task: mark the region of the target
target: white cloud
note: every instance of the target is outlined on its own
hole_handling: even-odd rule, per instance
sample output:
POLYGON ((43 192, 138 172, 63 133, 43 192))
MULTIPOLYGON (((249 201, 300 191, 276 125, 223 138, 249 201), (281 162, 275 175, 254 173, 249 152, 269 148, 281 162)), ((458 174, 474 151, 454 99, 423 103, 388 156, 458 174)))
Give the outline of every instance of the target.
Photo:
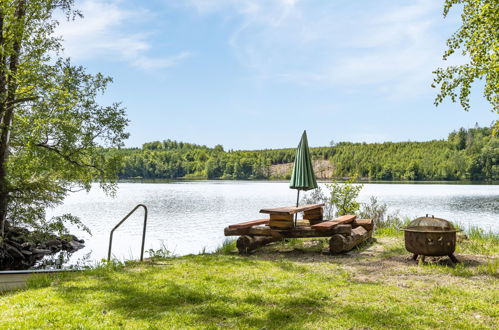
POLYGON ((429 90, 432 79, 432 70, 442 65, 441 58, 445 45, 445 36, 437 34, 443 24, 448 24, 451 19, 443 20, 441 3, 433 0, 401 1, 310 1, 288 0, 185 0, 189 5, 202 15, 221 13, 238 17, 241 23, 233 33, 229 42, 241 63, 254 70, 257 76, 263 79, 283 80, 301 84, 328 84, 351 90, 368 86, 374 91, 391 95, 416 96, 429 90))
POLYGON ((125 61, 131 65, 138 68, 148 70, 167 68, 176 65, 191 54, 186 51, 182 51, 177 54, 157 57, 149 55, 152 50, 152 43, 149 32, 129 32, 133 22, 142 21, 153 16, 147 10, 138 8, 130 9, 125 9, 120 0, 85 0, 77 3, 77 8, 82 11, 84 18, 69 22, 61 17, 57 31, 64 39, 65 54, 75 59, 108 59, 125 61))
POLYGON ((176 55, 171 56, 164 58, 150 58, 143 56, 139 56, 134 59, 132 63, 135 66, 147 70, 151 70, 161 68, 167 68, 172 67, 176 65, 184 59, 193 55, 189 52, 184 51, 176 55))

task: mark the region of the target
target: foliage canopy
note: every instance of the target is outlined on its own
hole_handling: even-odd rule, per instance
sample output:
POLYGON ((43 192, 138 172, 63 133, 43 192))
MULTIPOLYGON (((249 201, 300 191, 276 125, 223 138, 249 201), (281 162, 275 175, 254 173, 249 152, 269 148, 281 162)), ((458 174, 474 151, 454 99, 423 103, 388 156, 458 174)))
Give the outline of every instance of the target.
MULTIPOLYGON (((433 87, 440 86, 440 90, 435 100, 436 105, 442 103, 444 99, 448 97, 454 102, 459 98, 460 104, 467 112, 470 108, 469 97, 472 85, 477 80, 484 80, 484 97, 491 104, 493 112, 499 114, 499 0, 445 0, 444 17, 448 15, 451 8, 456 5, 463 5, 463 11, 461 15, 462 24, 459 28, 447 41, 448 48, 442 57, 446 61, 451 55, 460 50, 462 55, 469 59, 468 63, 441 68, 434 71, 435 76, 433 87)), ((496 136, 499 132, 499 121, 496 121, 494 132, 496 136)))
MULTIPOLYGON (((316 177, 338 178, 357 177, 382 180, 499 180, 499 138, 491 136, 491 128, 476 127, 469 129, 462 128, 449 134, 448 139, 423 142, 409 142, 361 143, 339 142, 333 147, 321 147, 309 148, 314 161, 329 164, 325 172, 321 173, 321 165, 316 166, 316 177)), ((121 154, 124 158, 124 167, 119 174, 122 179, 134 178, 157 179, 193 178, 224 179, 289 179, 292 167, 280 172, 276 168, 285 168, 294 161, 296 149, 285 149, 242 151, 225 150, 220 146, 214 148, 168 140, 161 142, 145 143, 142 148, 111 150, 106 151, 112 154, 121 154)))
POLYGON ((6 220, 11 224, 26 226, 37 229, 64 229, 62 223, 67 220, 77 223, 76 219, 68 214, 50 221, 45 218, 45 208, 60 204, 68 192, 90 188, 93 181, 99 181, 106 191, 113 192, 116 173, 120 167, 119 157, 103 152, 103 147, 118 148, 128 136, 125 130, 128 122, 124 110, 118 102, 105 107, 97 104, 97 97, 104 92, 111 79, 100 74, 88 74, 83 67, 73 65, 70 60, 61 57, 62 49, 61 39, 54 34, 58 21, 54 19, 55 12, 62 12, 70 20, 79 18, 82 14, 73 9, 73 0, 15 0, 0 2, 0 120, 1 124, 0 147, 0 224, 2 228, 6 220))

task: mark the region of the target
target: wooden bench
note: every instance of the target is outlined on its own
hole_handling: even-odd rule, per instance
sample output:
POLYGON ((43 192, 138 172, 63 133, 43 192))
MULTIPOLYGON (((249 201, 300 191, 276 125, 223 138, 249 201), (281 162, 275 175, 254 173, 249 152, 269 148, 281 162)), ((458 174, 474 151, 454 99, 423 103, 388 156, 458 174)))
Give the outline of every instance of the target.
POLYGON ((250 228, 254 226, 263 225, 265 225, 269 223, 269 219, 257 219, 259 220, 254 220, 236 224, 233 225, 229 225, 228 228, 233 229, 239 229, 250 228))
POLYGON ((356 219, 356 215, 345 215, 340 217, 333 220, 322 222, 318 224, 313 225, 310 227, 319 231, 326 231, 331 229, 340 224, 347 224, 351 223, 356 219))

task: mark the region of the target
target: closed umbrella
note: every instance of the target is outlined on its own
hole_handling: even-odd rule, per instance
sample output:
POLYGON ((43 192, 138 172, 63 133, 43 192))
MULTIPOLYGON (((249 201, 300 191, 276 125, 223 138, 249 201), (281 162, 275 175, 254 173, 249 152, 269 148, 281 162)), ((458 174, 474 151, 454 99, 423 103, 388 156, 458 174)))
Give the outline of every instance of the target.
POLYGON ((299 196, 300 190, 306 191, 312 189, 314 189, 318 187, 313 169, 312 164, 308 143, 306 131, 304 131, 301 138, 300 142, 297 148, 293 169, 290 182, 290 188, 297 189, 297 198, 296 207, 299 203, 299 196))

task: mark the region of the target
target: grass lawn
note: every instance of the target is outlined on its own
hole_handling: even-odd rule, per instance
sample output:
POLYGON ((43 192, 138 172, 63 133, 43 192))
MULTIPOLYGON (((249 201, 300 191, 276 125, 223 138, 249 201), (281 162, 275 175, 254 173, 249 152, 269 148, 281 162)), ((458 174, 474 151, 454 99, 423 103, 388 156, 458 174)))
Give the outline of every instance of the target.
POLYGON ((378 233, 377 240, 343 256, 328 256, 320 252, 324 247, 324 240, 293 240, 287 243, 277 243, 265 248, 250 256, 240 256, 232 254, 210 254, 153 260, 143 263, 128 263, 124 266, 114 265, 81 272, 55 276, 36 276, 25 290, 0 294, 0 328, 213 328, 222 327, 245 328, 347 328, 463 328, 497 328, 499 314, 498 235, 480 236, 458 243, 457 257, 464 262, 453 269, 444 259, 422 264, 412 262, 409 254, 404 250, 402 236, 386 231, 378 233))

